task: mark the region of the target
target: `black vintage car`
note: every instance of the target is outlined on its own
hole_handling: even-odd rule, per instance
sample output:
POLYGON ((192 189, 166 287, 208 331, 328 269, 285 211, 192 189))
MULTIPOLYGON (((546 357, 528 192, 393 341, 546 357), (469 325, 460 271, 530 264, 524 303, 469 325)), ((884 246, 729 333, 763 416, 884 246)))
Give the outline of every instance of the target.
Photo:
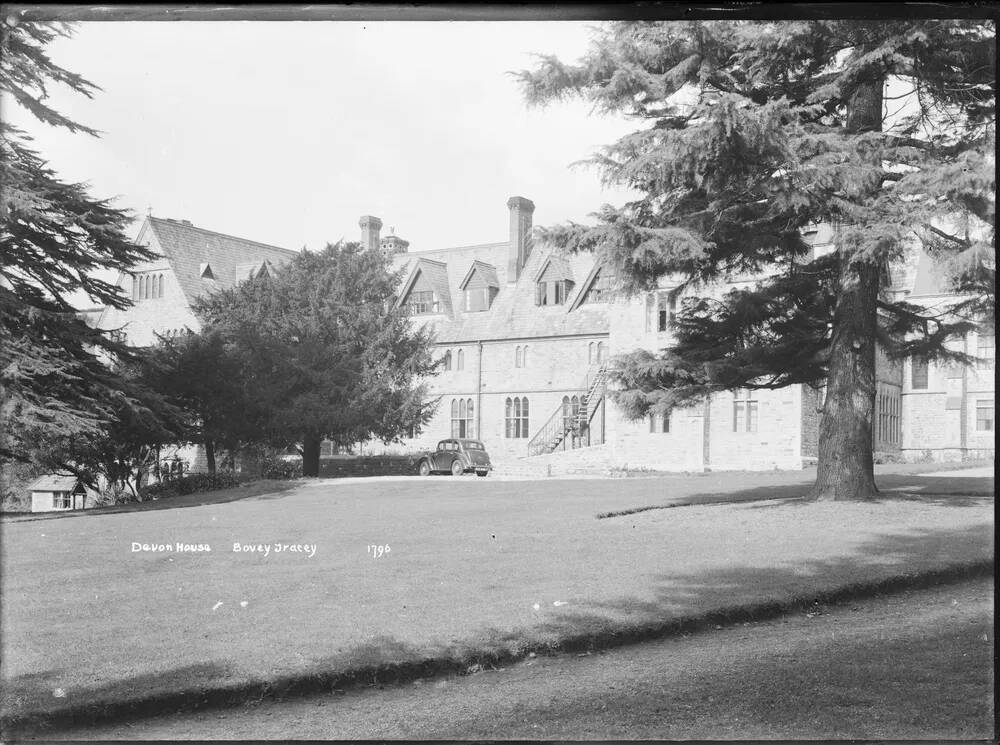
POLYGON ((467 472, 474 472, 481 477, 485 477, 492 469, 490 459, 482 443, 478 440, 466 439, 446 439, 439 442, 435 452, 424 455, 420 460, 418 466, 418 472, 422 477, 435 473, 448 473, 457 476, 467 472))

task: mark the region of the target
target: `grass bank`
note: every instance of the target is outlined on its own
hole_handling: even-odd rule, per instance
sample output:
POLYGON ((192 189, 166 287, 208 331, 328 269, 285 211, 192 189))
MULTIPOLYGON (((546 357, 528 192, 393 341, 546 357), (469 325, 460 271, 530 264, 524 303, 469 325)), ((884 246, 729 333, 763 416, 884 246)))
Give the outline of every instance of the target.
POLYGON ((536 650, 605 645, 702 623, 770 613, 835 592, 864 592, 936 573, 981 571, 992 563, 992 500, 890 500, 869 504, 813 504, 774 502, 696 506, 596 521, 596 514, 656 500, 665 484, 652 480, 601 482, 497 482, 441 479, 361 483, 310 482, 283 493, 175 510, 143 511, 83 519, 3 525, 4 716, 7 722, 40 718, 120 716, 147 707, 221 704, 253 694, 295 693, 383 676, 420 676, 442 665, 489 664, 536 650), (132 551, 132 544, 212 546, 211 552, 132 551), (241 549, 250 545, 315 546, 313 554, 285 550, 266 554, 241 549), (367 547, 390 546, 380 559, 367 547))

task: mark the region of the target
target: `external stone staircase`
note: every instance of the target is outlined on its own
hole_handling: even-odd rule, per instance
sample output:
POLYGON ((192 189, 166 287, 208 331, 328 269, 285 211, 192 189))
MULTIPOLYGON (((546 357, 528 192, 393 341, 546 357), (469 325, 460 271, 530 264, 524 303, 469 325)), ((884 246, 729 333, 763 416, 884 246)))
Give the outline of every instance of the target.
POLYGON ((565 451, 600 444, 594 441, 589 425, 598 406, 605 396, 607 373, 606 363, 599 363, 590 370, 580 388, 586 392, 579 397, 579 408, 574 412, 567 413, 566 404, 560 404, 549 419, 528 443, 528 454, 533 457, 549 454, 559 450, 565 451))

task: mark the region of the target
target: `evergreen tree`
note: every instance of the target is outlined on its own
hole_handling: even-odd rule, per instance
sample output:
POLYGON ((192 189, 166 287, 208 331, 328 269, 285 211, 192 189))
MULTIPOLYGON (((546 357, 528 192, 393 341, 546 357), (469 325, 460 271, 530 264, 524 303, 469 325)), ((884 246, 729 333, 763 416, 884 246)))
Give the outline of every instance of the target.
POLYGON ((207 330, 220 332, 241 364, 244 388, 257 407, 255 437, 258 442, 278 447, 301 443, 304 476, 318 476, 320 442, 326 438, 342 446, 377 438, 385 442, 397 440, 412 426, 426 422, 434 411, 424 401, 427 389, 419 380, 433 371, 429 337, 422 331, 412 331, 407 314, 395 306, 394 293, 399 279, 388 272, 380 253, 361 251, 357 244, 336 244, 317 252, 304 251, 268 276, 253 279, 199 301, 195 307, 207 330))
POLYGON ((216 453, 222 449, 233 455, 243 444, 255 442, 266 423, 259 397, 250 389, 250 381, 244 371, 252 369, 253 361, 244 359, 236 345, 230 344, 218 329, 208 328, 202 333, 189 333, 181 336, 161 339, 158 345, 150 350, 146 381, 151 388, 164 395, 169 401, 190 414, 178 441, 201 443, 205 449, 208 472, 216 472, 216 453))
POLYGON ((754 288, 686 301, 677 316, 674 343, 657 355, 638 351, 618 359, 616 400, 632 418, 695 402, 721 390, 827 384, 821 423, 817 481, 811 493, 817 498, 856 499, 875 495, 872 454, 876 343, 894 358, 916 355, 968 363, 969 357, 944 345, 993 313, 995 293, 994 201, 995 45, 993 24, 974 20, 907 19, 870 22, 831 20, 761 22, 741 21, 621 22, 601 29, 584 59, 571 66, 549 56, 519 77, 529 103, 543 104, 576 95, 592 102, 597 111, 625 113, 644 125, 592 158, 607 182, 636 189, 641 196, 619 208, 603 206, 596 227, 571 224, 543 230, 543 237, 562 249, 595 251, 616 270, 627 293, 652 289, 661 277, 673 276, 686 295, 709 295, 703 290, 734 274, 760 277, 754 288), (918 240, 943 263, 960 298, 946 313, 891 299, 885 291, 887 271, 918 240), (818 220, 835 226, 835 253, 815 258, 801 231, 818 220), (911 106, 893 119, 885 115, 901 103, 911 106), (885 97, 889 82, 907 95, 885 97))
MULTIPOLYGON (((132 360, 133 354, 113 334, 89 327, 71 304, 71 294, 82 289, 95 304, 124 308, 130 302, 119 289, 99 276, 99 270, 123 271, 152 256, 125 236, 131 217, 106 201, 90 198, 84 185, 64 183, 27 144, 31 137, 4 122, 0 124, 0 400, 0 459, 39 460, 60 440, 97 436, 123 404, 142 405, 127 394, 121 377, 108 362, 132 360)), ((0 93, 18 103, 44 123, 91 135, 97 132, 60 114, 45 104, 47 86, 60 83, 89 98, 97 88, 83 78, 52 63, 43 48, 57 36, 70 34, 64 25, 20 22, 12 15, 0 23, 0 93)))

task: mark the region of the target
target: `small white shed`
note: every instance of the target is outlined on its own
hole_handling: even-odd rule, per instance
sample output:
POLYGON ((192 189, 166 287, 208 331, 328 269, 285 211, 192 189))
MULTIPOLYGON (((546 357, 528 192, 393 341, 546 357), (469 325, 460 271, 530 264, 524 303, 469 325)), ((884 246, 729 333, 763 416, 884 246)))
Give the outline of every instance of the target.
POLYGON ((80 479, 72 475, 50 474, 39 477, 27 487, 31 495, 31 512, 42 512, 84 509, 89 506, 94 506, 94 501, 92 493, 83 483, 80 479))

